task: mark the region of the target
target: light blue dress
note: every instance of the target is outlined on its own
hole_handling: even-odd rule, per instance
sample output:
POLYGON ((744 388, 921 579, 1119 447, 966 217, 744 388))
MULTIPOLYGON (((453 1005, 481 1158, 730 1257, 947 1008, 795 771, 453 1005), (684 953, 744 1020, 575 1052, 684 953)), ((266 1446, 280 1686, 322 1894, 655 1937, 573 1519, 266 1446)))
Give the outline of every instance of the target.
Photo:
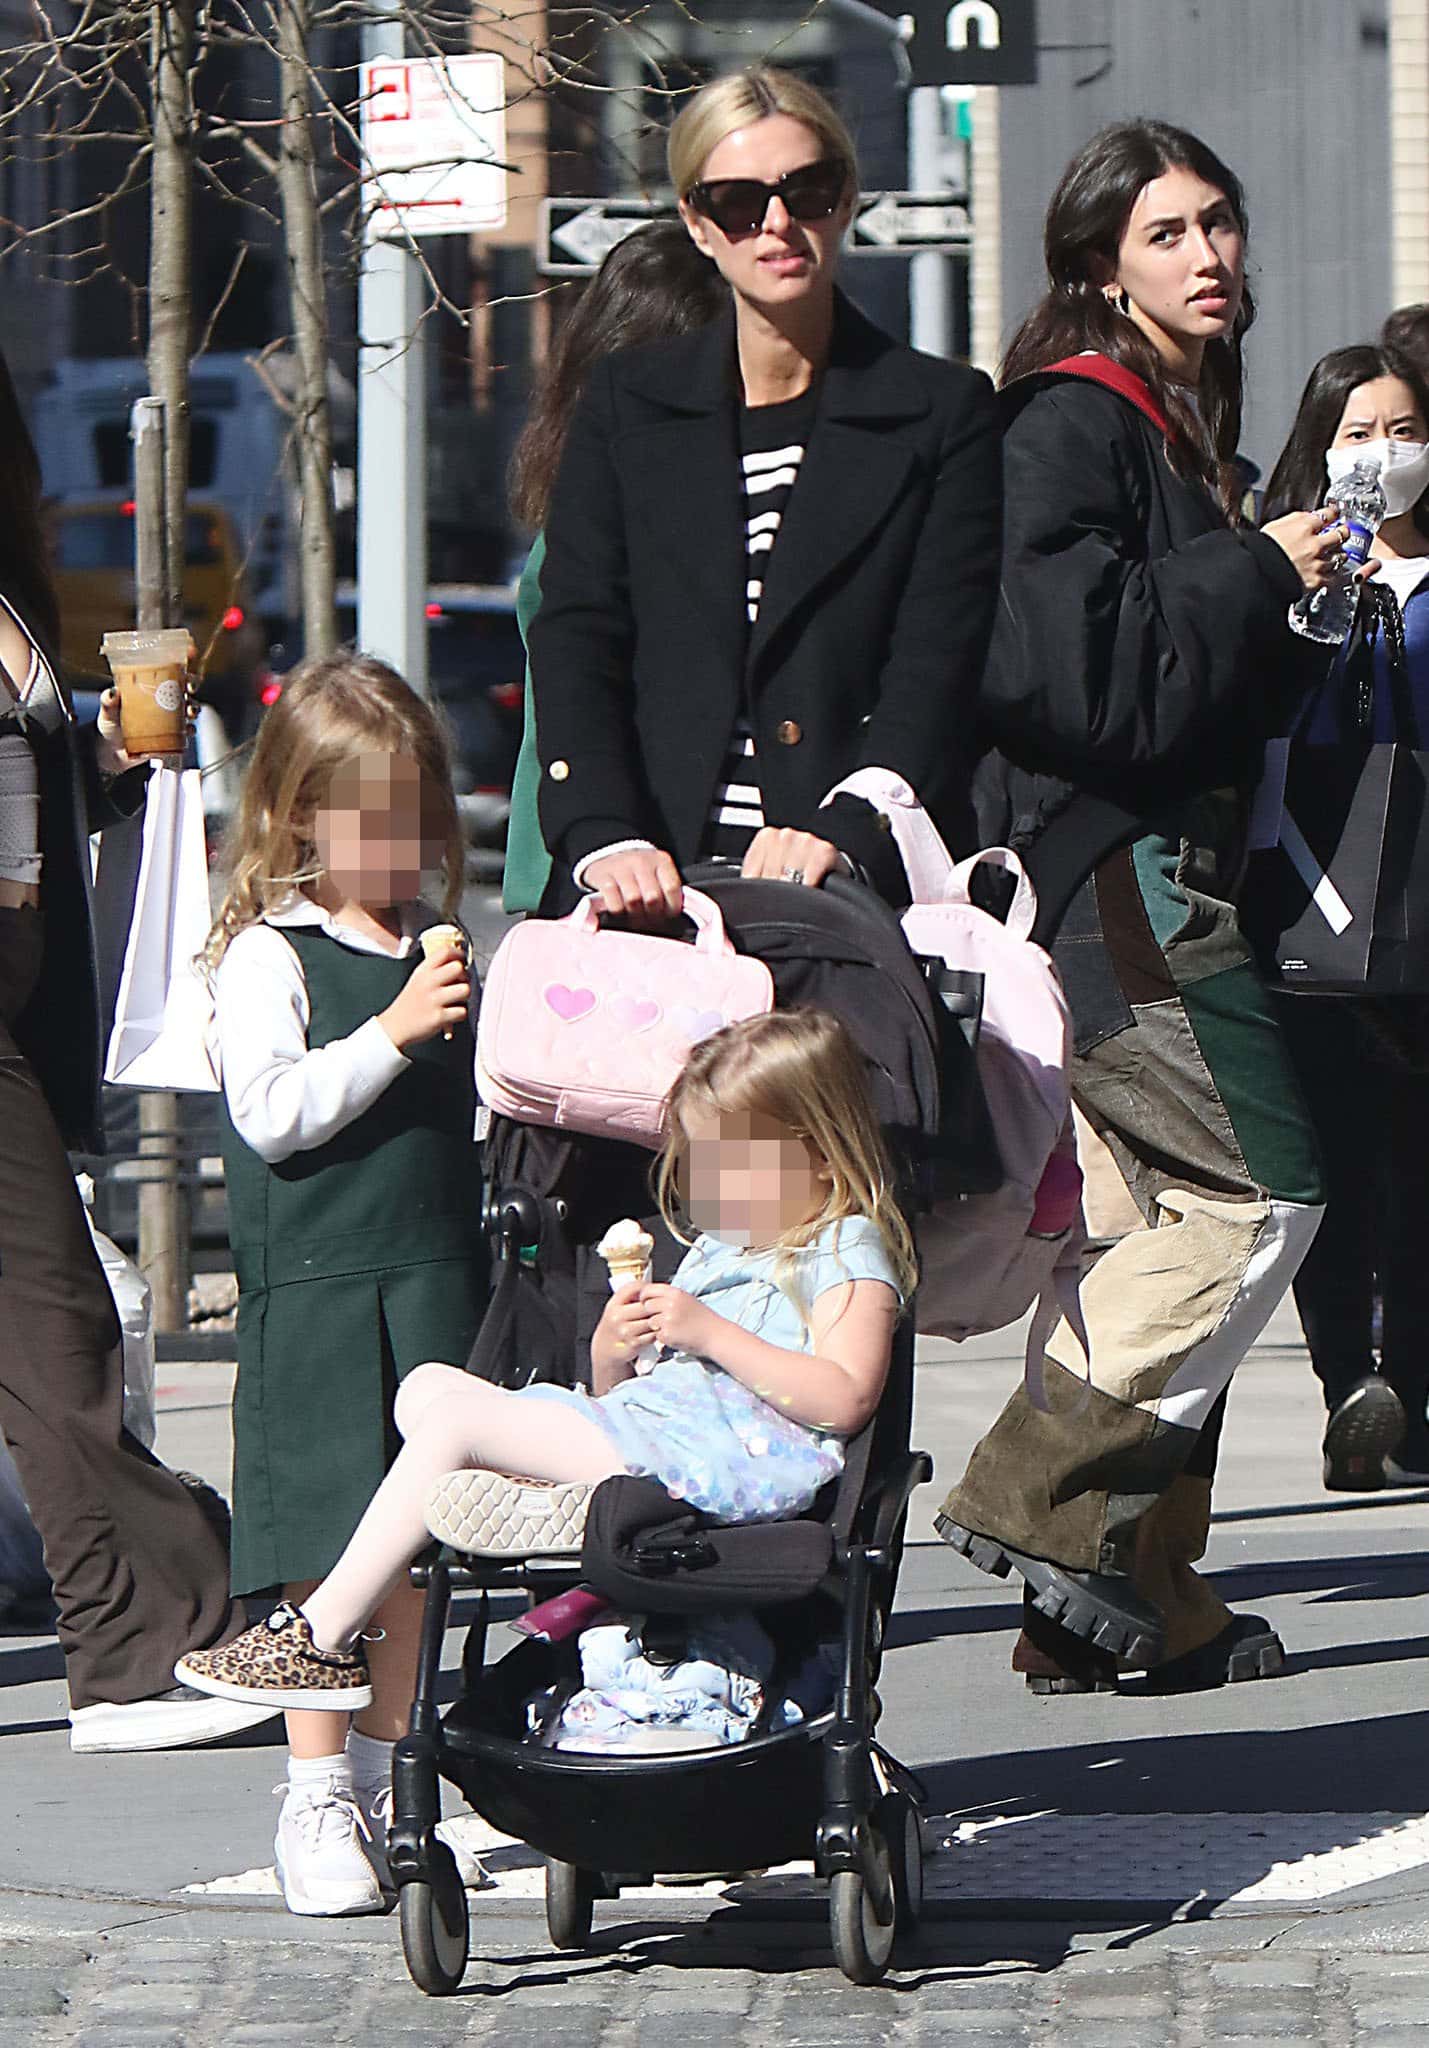
MULTIPOLYGON (((649 1373, 630 1378, 594 1400, 581 1391, 543 1385, 526 1390, 530 1397, 575 1403, 611 1435, 629 1472, 658 1479, 674 1497, 726 1522, 749 1523, 784 1519, 801 1514, 844 1465, 845 1439, 795 1421, 716 1365, 694 1354, 665 1349, 649 1373)), ((861 1216, 829 1225, 811 1244, 794 1252, 739 1250, 702 1233, 693 1244, 671 1281, 737 1325, 792 1353, 811 1353, 812 1336, 790 1289, 809 1315, 821 1294, 853 1280, 877 1280, 898 1291, 891 1262, 877 1226, 861 1216)))

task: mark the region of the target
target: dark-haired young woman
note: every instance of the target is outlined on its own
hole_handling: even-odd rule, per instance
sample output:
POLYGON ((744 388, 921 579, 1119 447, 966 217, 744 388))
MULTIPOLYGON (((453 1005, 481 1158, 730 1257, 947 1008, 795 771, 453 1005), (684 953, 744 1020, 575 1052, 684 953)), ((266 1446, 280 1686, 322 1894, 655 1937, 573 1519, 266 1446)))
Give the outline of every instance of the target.
POLYGON ((78 1751, 161 1749, 207 1741, 255 1723, 259 1714, 173 1686, 172 1663, 188 1649, 210 1645, 231 1625, 226 1548, 196 1495, 123 1429, 120 1324, 84 1216, 65 1148, 97 1149, 102 1038, 95 941, 89 897, 89 832, 134 812, 143 801, 146 770, 120 751, 117 700, 106 692, 97 726, 78 727, 55 663, 59 624, 41 534, 38 464, 6 368, 0 357, 0 870, 0 1429, 13 1455, 53 1582, 70 1699, 71 1745, 78 1751))
MULTIPOLYGON (((518 621, 524 641, 540 604, 540 575, 545 556, 544 526, 552 487, 575 406, 592 366, 617 350, 697 332, 729 305, 728 289, 714 266, 696 247, 681 221, 656 221, 632 233, 610 250, 564 323, 512 461, 512 507, 518 519, 537 534, 516 591, 518 621)), ((536 910, 549 880, 551 861, 541 837, 537 805, 540 774, 536 743, 534 702, 528 664, 523 739, 514 779, 504 867, 503 900, 507 912, 536 910)))
POLYGON ((1218 1426, 1229 1378, 1290 1281, 1319 1221, 1321 1195, 1316 1152, 1283 1043, 1235 914, 1249 799, 1267 736, 1283 728, 1288 606, 1327 578, 1344 533, 1330 513, 1293 513, 1255 534, 1228 519, 1241 401, 1241 341, 1254 313, 1245 277, 1246 210, 1238 180, 1197 137, 1155 122, 1106 129, 1071 163, 1048 209, 1045 246, 1051 288, 1015 337, 1003 374, 1006 508, 1002 600, 983 696, 989 741, 984 833, 1028 848, 1050 922, 1066 907, 1058 953, 1075 1017, 1075 1099, 1114 1153, 1149 1225, 1106 1252, 1084 1287, 1090 1366, 1064 1324, 1052 1340, 1042 1393, 1020 1389, 979 1447, 940 1516, 941 1533, 985 1570, 1018 1569, 1026 1582, 1026 1626, 1013 1661, 1038 1691, 1114 1688, 1118 1662, 1146 1667, 1154 1690, 1191 1689, 1278 1670, 1282 1648, 1265 1620, 1233 1615, 1191 1567, 1205 1547, 1218 1426))
MULTIPOLYGON (((1324 1222, 1295 1279, 1296 1300, 1329 1412, 1324 1445, 1324 1482, 1332 1491, 1429 1484, 1429 1174, 1429 1019, 1422 999, 1289 996, 1279 1009, 1321 1146, 1328 1194, 1324 1222), (1377 1281, 1383 1310, 1379 1366, 1374 1358, 1373 1299, 1377 1281)), ((1355 627, 1301 728, 1313 739, 1352 747, 1395 737, 1399 691, 1414 708, 1421 733, 1429 734, 1429 389, 1411 357, 1389 347, 1364 345, 1334 350, 1311 371, 1291 434, 1267 488, 1267 516, 1316 504, 1353 461, 1367 454, 1379 461, 1388 510, 1374 545, 1380 571, 1365 587, 1355 627)))

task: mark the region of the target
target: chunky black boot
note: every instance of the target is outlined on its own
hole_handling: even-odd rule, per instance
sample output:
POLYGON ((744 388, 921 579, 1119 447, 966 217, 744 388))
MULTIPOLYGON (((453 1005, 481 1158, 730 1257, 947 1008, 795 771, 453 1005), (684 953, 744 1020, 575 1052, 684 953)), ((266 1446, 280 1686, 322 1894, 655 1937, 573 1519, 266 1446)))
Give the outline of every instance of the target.
POLYGON ((1120 1574, 1071 1570, 1019 1551, 994 1539, 968 1530, 941 1513, 934 1520, 938 1535, 980 1570, 1002 1578, 1015 1568, 1025 1581, 1037 1611, 1073 1635, 1096 1645, 1132 1668, 1148 1668, 1158 1661, 1166 1640, 1161 1612, 1138 1594, 1130 1578, 1120 1574))

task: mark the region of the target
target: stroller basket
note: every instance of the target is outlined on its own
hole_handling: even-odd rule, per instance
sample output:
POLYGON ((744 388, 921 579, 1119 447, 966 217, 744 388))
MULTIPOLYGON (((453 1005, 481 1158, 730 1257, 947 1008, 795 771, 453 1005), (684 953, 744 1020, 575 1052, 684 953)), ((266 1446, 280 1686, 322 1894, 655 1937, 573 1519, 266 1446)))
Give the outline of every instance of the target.
MULTIPOLYGON (((830 1713, 811 1723, 699 1751, 631 1756, 564 1752, 524 1739, 521 1720, 504 1685, 476 1691, 454 1705, 442 1725, 453 1777, 475 1809, 493 1826, 559 1862, 603 1873, 613 1859, 624 1873, 739 1870, 808 1856, 821 1811, 823 1795, 820 1741, 833 1722, 830 1713)), ((497 1669, 509 1679, 518 1664, 535 1690, 556 1664, 545 1644, 530 1644, 512 1652, 497 1669)))

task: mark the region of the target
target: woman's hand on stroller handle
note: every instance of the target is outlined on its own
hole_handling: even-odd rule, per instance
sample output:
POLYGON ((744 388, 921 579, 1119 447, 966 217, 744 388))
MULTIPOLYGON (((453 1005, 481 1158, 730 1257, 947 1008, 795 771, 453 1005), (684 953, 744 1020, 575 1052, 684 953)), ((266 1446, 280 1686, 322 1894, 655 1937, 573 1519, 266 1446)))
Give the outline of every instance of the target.
POLYGON ((745 878, 781 879, 812 887, 819 887, 827 876, 843 866, 843 857, 839 849, 828 841, 796 828, 765 826, 756 833, 744 857, 741 872, 745 878))

